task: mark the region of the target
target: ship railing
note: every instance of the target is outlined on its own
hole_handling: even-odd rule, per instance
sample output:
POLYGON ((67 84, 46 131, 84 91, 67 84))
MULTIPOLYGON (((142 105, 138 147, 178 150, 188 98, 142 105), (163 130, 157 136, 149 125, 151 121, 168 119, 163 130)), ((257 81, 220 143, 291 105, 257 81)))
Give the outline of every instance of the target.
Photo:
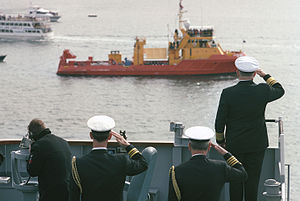
POLYGON ((24 15, 18 14, 13 14, 9 15, 0 15, 0 20, 11 21, 43 21, 34 17, 24 15))
POLYGON ((281 200, 284 201, 290 201, 290 164, 286 164, 285 161, 285 137, 283 129, 283 124, 282 117, 277 118, 279 119, 266 119, 266 122, 278 123, 278 137, 279 159, 278 165, 279 171, 279 180, 281 187, 281 200), (287 169, 287 178, 286 175, 286 167, 287 169))

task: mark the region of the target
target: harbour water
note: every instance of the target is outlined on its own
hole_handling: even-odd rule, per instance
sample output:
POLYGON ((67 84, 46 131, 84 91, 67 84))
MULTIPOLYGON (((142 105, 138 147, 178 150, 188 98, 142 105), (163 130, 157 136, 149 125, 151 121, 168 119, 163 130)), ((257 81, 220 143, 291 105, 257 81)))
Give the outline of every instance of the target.
MULTIPOLYGON (((213 127, 220 94, 223 88, 237 83, 236 77, 230 76, 156 77, 61 77, 56 75, 59 59, 64 49, 69 49, 81 59, 86 60, 89 55, 98 60, 107 60, 107 54, 112 50, 120 50, 124 57, 132 58, 134 40, 136 36, 144 36, 147 40, 147 47, 167 47, 169 37, 178 25, 177 20, 178 2, 169 0, 137 0, 127 1, 119 0, 83 1, 37 0, 32 3, 48 9, 58 10, 62 17, 59 23, 52 23, 53 36, 47 40, 37 41, 8 41, 0 40, 0 54, 8 54, 5 62, 0 64, 0 138, 21 138, 26 132, 26 127, 31 119, 37 117, 43 119, 54 133, 67 139, 88 139, 87 119, 96 114, 105 114, 115 118, 117 125, 115 130, 126 130, 129 140, 172 140, 173 136, 169 131, 169 121, 182 121, 186 127, 197 125, 213 127), (87 14, 98 14, 96 18, 89 18, 87 14)), ((291 200, 300 200, 300 180, 299 163, 300 151, 298 133, 300 133, 299 123, 300 103, 299 77, 300 49, 300 2, 296 0, 281 1, 277 0, 258 1, 260 0, 239 1, 235 0, 221 1, 216 0, 204 1, 183 0, 183 7, 189 11, 185 15, 193 25, 214 25, 216 40, 226 50, 242 50, 248 55, 258 59, 262 68, 280 82, 286 90, 285 96, 279 100, 268 105, 265 118, 283 118, 286 137, 286 162, 291 164, 291 200)), ((24 13, 30 5, 29 0, 9 1, 0 0, 0 13, 24 13)), ((276 146, 277 128, 274 124, 269 126, 269 135, 272 146, 276 146)), ((255 82, 264 82, 261 78, 256 77, 255 82)))

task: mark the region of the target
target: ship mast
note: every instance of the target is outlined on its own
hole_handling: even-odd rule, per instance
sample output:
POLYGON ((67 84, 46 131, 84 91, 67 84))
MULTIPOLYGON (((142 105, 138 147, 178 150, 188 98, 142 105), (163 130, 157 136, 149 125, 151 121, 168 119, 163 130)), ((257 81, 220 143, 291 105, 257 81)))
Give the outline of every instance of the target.
POLYGON ((183 27, 183 24, 184 20, 182 19, 184 11, 183 10, 184 6, 183 8, 182 3, 183 0, 180 0, 179 3, 179 10, 178 14, 179 18, 179 29, 180 31, 183 27))

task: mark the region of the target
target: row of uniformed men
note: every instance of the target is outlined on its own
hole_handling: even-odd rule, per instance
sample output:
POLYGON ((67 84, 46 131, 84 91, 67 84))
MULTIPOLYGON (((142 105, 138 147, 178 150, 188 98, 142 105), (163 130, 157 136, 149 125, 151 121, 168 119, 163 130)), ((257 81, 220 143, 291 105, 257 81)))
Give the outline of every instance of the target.
MULTIPOLYGON (((122 192, 126 176, 139 174, 147 169, 147 162, 138 150, 120 135, 112 130, 115 126, 114 120, 107 116, 102 115, 89 118, 87 125, 91 129, 90 137, 93 141, 93 148, 91 152, 80 158, 73 158, 71 163, 71 154, 70 149, 66 141, 52 134, 42 121, 38 119, 32 120, 28 126, 29 136, 33 139, 27 168, 30 176, 38 176, 40 197, 40 201, 53 200, 81 200, 86 201, 103 200, 110 201, 122 200, 122 192), (129 158, 124 155, 112 155, 107 152, 107 144, 113 135, 118 143, 126 148, 129 158)), ((229 100, 223 100, 223 90, 216 119, 216 139, 219 145, 212 144, 210 140, 215 134, 210 128, 199 126, 192 127, 186 130, 185 134, 189 139, 189 149, 192 155, 190 160, 176 167, 171 167, 170 172, 169 192, 168 201, 179 200, 185 201, 192 200, 215 201, 219 200, 221 190, 225 182, 234 182, 241 184, 247 180, 247 169, 230 153, 224 149, 225 143, 224 131, 226 126, 226 145, 233 150, 230 143, 236 139, 230 139, 230 129, 237 125, 238 121, 232 126, 226 118, 230 118, 229 106, 226 105, 229 100), (224 156, 225 161, 219 161, 208 159, 206 155, 211 147, 224 156)), ((264 112, 266 104, 281 97, 284 92, 283 87, 269 75, 258 69, 258 62, 253 58, 244 56, 238 58, 235 63, 238 70, 238 76, 241 82, 237 85, 246 85, 246 90, 238 86, 237 92, 239 99, 242 93, 245 100, 241 107, 250 106, 250 112, 245 115, 247 119, 243 119, 243 111, 237 111, 239 120, 252 122, 257 120, 264 121, 264 112), (247 101, 252 97, 259 98, 265 95, 268 96, 258 109, 253 107, 247 101), (268 85, 256 85, 252 80, 256 73, 265 79, 268 85), (260 112, 263 118, 254 115, 260 112), (259 97, 260 92, 264 94, 259 97)), ((243 136, 248 128, 251 135, 254 131, 246 124, 242 124, 243 132, 234 130, 234 133, 247 141, 249 136, 243 136)), ((243 200, 239 192, 231 192, 232 200, 243 200), (239 194, 239 198, 235 198, 232 194, 239 194)), ((253 192, 252 199, 246 197, 246 201, 252 201, 256 200, 257 195, 253 192)), ((263 129, 257 134, 266 135, 265 130, 263 129)), ((248 144, 243 142, 237 146, 245 146, 248 144)), ((254 99, 255 105, 259 104, 258 99, 254 99)), ((267 145, 263 145, 263 152, 267 145)), ((261 128, 265 128, 264 122, 261 128)))

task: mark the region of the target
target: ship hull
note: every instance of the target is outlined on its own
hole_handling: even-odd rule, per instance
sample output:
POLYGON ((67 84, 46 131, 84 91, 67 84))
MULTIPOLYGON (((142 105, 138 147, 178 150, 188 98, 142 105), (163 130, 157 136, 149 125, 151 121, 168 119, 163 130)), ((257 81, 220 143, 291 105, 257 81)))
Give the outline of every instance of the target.
POLYGON ((69 61, 65 62, 61 60, 59 66, 57 73, 59 75, 73 75, 96 76, 149 76, 190 75, 202 75, 223 74, 227 74, 234 73, 236 69, 234 65, 234 62, 237 57, 236 56, 218 55, 214 55, 207 59, 191 60, 185 60, 181 62, 177 65, 167 65, 167 61, 165 64, 153 65, 133 65, 129 66, 121 65, 113 65, 103 62, 99 65, 97 61, 69 61))
POLYGON ((24 33, 4 33, 0 33, 0 39, 5 40, 36 40, 45 39, 49 38, 53 36, 53 33, 51 32, 47 32, 49 33, 43 33, 29 34, 31 35, 24 33))
POLYGON ((6 56, 7 55, 0 55, 0 62, 3 62, 6 56))

